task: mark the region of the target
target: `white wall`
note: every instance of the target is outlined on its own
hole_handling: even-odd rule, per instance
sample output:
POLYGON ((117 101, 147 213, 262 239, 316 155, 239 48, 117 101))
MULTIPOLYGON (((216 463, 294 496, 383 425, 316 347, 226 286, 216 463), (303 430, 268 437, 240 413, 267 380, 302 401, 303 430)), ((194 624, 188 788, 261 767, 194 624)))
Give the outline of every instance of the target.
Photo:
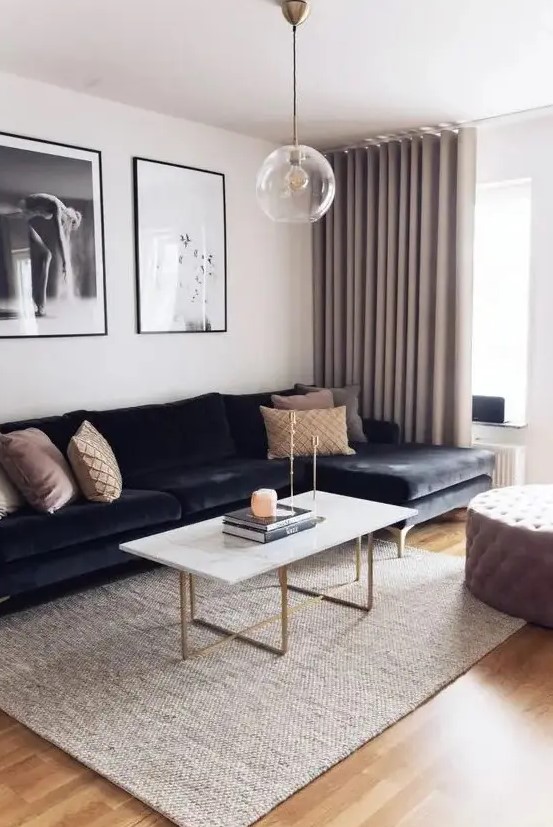
POLYGON ((260 212, 255 199, 256 168, 272 148, 268 143, 187 121, 175 119, 7 75, 0 75, 0 130, 102 150, 109 336, 105 337, 0 340, 0 422, 13 418, 62 412, 80 407, 105 407, 185 397, 212 390, 242 391, 275 388, 312 379, 312 328, 310 228, 275 225, 260 212), (131 176, 131 157, 135 155, 220 171, 226 174, 228 266, 228 334, 136 335, 131 176))
MULTIPOLYGON (((528 177, 532 179, 531 285, 528 394, 526 443, 527 447, 527 482, 553 482, 553 115, 514 121, 498 126, 485 126, 479 130, 478 147, 478 181, 483 183, 528 177)), ((493 308, 490 308, 490 324, 493 324, 493 308)))

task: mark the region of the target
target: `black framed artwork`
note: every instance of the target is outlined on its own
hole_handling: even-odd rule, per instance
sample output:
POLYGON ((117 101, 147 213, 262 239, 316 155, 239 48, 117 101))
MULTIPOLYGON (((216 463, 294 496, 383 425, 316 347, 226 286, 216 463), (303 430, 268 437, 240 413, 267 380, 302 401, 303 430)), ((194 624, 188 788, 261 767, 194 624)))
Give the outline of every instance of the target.
POLYGON ((106 335, 107 329, 101 154, 97 151, 74 146, 4 133, 0 133, 0 338, 80 336, 106 335))
POLYGON ((139 333, 174 333, 227 332, 227 270, 225 176, 221 173, 136 157, 133 158, 137 308, 137 329, 139 333))

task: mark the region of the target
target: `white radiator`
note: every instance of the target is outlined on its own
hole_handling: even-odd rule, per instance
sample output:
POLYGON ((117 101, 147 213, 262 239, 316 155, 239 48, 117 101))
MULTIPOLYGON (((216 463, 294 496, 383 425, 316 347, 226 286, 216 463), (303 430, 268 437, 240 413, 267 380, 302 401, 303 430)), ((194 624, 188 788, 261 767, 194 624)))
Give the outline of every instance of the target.
POLYGON ((473 445, 490 451, 495 454, 495 467, 492 479, 492 484, 494 488, 524 484, 525 478, 525 447, 520 445, 511 445, 496 443, 488 443, 484 441, 476 440, 473 445))

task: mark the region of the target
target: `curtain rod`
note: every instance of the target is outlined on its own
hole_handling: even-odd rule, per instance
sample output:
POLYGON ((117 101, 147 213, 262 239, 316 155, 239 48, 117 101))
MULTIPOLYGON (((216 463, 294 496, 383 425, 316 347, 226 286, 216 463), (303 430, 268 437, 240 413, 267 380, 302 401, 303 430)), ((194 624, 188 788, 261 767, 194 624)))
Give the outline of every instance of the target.
POLYGON ((427 134, 441 135, 445 131, 458 132, 461 128, 476 126, 503 120, 522 119, 549 112, 553 115, 553 104, 548 104, 543 106, 513 111, 471 120, 459 121, 449 124, 443 123, 429 127, 419 127, 403 130, 385 135, 378 135, 361 141, 323 150, 324 154, 363 148, 370 146, 380 145, 393 141, 407 140, 427 134))
POLYGON ((459 131, 460 125, 446 125, 438 127, 423 127, 415 129, 411 129, 385 135, 379 135, 354 143, 323 150, 323 154, 335 152, 346 152, 351 150, 367 148, 371 146, 378 146, 393 142, 400 142, 405 140, 409 140, 426 135, 433 135, 438 136, 447 131, 455 132, 459 131))

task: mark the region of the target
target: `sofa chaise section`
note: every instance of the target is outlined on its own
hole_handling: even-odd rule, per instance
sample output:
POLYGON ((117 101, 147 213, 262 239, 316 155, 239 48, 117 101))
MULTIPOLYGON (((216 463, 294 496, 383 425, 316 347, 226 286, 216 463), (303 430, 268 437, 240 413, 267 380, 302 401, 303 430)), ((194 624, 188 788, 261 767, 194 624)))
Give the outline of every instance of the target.
POLYGON ((340 489, 332 492, 399 505, 416 500, 481 476, 491 476, 493 469, 493 456, 489 451, 478 449, 420 445, 414 444, 394 445, 369 443, 355 445, 356 454, 352 456, 321 457, 319 463, 319 481, 324 490, 340 489))
POLYGON ((468 504, 473 497, 490 488, 494 465, 493 453, 483 449, 409 444, 381 444, 370 442, 366 444, 355 444, 356 455, 351 457, 321 457, 318 464, 319 485, 322 489, 354 497, 410 507, 418 511, 414 517, 390 530, 398 542, 399 555, 403 553, 407 532, 414 525, 468 504))

